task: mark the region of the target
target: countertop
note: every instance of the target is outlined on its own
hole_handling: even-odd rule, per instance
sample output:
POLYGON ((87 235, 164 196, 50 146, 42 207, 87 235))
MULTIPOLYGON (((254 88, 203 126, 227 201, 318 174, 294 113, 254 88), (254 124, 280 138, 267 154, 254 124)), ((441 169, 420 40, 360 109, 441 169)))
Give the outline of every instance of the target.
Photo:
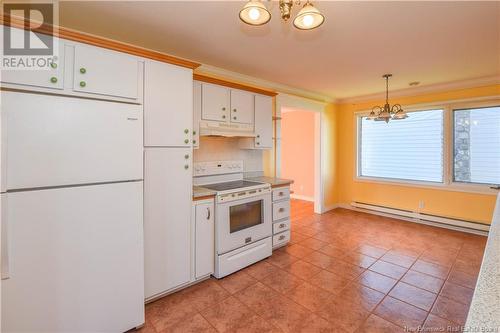
POLYGON ((473 332, 500 332, 500 193, 498 196, 492 223, 490 227, 489 234, 477 283, 466 323, 466 328, 473 332))
POLYGON ((208 197, 215 196, 216 192, 216 191, 211 190, 200 186, 193 186, 193 199, 198 199, 208 197))
MULTIPOLYGON (((244 178, 247 180, 265 183, 269 183, 273 187, 284 186, 292 184, 293 180, 271 177, 259 176, 261 177, 256 177, 244 178)), ((203 187, 204 186, 193 186, 193 199, 207 198, 216 195, 216 191, 211 190, 203 187)))
POLYGON ((294 181, 292 180, 273 177, 259 176, 261 177, 256 177, 244 178, 247 180, 265 183, 269 183, 272 187, 283 186, 292 184, 294 181))

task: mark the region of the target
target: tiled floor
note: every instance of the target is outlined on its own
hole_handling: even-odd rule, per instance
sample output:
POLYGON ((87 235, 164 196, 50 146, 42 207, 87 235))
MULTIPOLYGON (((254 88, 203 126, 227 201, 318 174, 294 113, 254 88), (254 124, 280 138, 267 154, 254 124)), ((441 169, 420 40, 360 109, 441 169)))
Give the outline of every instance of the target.
POLYGON ((346 210, 338 209, 323 215, 314 215, 312 204, 301 201, 292 201, 292 241, 288 246, 277 251, 269 258, 221 280, 211 279, 166 297, 146 306, 146 324, 141 332, 357 332, 402 332, 405 328, 414 329, 421 325, 427 328, 443 328, 464 325, 487 238, 478 236, 346 210))

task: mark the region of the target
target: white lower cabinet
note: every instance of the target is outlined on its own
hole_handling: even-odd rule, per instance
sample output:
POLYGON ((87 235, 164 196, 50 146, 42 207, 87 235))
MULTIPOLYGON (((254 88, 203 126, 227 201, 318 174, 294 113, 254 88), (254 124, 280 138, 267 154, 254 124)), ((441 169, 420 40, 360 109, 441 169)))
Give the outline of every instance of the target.
POLYGON ((290 242, 290 190, 289 186, 282 186, 273 189, 272 193, 273 203, 273 249, 275 249, 285 245, 290 242))
POLYGON ((191 170, 192 148, 145 148, 144 201, 145 268, 145 299, 151 299, 190 282, 191 276, 191 239, 190 228, 192 201, 192 174, 191 170))
POLYGON ((193 201, 192 218, 192 251, 194 255, 193 259, 193 266, 194 280, 206 277, 214 273, 215 240, 214 211, 214 199, 207 199, 209 200, 193 201))

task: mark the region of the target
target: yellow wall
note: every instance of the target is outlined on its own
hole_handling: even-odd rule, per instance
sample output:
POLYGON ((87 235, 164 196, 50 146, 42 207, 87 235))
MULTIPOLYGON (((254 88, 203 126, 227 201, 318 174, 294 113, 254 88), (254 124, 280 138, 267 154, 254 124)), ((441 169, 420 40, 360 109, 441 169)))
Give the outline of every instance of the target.
MULTIPOLYGON (((369 109, 374 105, 379 105, 384 102, 379 100, 357 104, 341 104, 330 107, 331 113, 326 112, 328 121, 334 124, 332 131, 338 133, 328 133, 334 141, 329 143, 333 152, 329 159, 335 158, 335 175, 326 180, 325 189, 330 191, 327 202, 335 202, 347 204, 356 201, 381 205, 402 209, 417 211, 419 200, 425 201, 425 208, 419 211, 426 213, 485 223, 491 222, 496 197, 492 195, 468 193, 437 189, 421 188, 406 186, 355 181, 355 123, 354 112, 369 109)), ((392 103, 399 103, 405 105, 428 103, 486 96, 500 96, 500 85, 493 85, 484 87, 458 90, 401 98, 390 99, 392 103)))
POLYGON ((339 155, 338 150, 338 128, 338 105, 330 104, 325 107, 322 116, 322 140, 323 148, 322 152, 323 188, 324 193, 323 204, 325 209, 329 209, 339 202, 338 179, 339 173, 337 168, 339 164, 337 160, 339 155))

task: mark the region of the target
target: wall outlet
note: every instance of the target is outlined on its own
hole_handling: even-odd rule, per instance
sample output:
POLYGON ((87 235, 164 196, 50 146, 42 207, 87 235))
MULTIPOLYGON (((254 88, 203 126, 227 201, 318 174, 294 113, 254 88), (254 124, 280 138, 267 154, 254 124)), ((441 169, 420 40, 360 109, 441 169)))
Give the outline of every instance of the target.
POLYGON ((425 206, 425 202, 421 200, 420 202, 419 200, 419 206, 418 204, 419 209, 423 209, 425 206))

